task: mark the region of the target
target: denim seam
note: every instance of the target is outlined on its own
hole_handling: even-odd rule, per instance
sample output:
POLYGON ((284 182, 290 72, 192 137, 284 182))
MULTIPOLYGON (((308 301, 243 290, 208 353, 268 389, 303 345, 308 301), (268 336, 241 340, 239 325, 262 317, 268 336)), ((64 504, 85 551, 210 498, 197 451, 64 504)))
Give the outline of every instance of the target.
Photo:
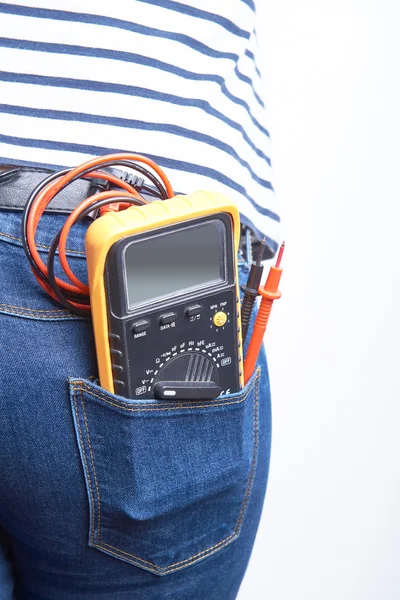
MULTIPOLYGON (((94 461, 94 457, 91 448, 90 437, 83 399, 83 391, 104 400, 105 399, 89 390, 83 381, 78 382, 84 384, 86 389, 79 387, 72 386, 75 408, 76 410, 76 392, 79 390, 83 410, 91 457, 92 466, 96 482, 96 487, 98 499, 98 543, 94 543, 94 519, 92 519, 92 525, 91 540, 94 547, 105 549, 107 552, 120 558, 129 557, 134 559, 137 563, 153 567, 156 573, 163 574, 168 574, 186 567, 196 562, 213 554, 230 543, 239 536, 242 525, 251 493, 254 479, 257 460, 258 446, 258 416, 260 367, 258 368, 256 376, 253 383, 247 391, 241 395, 241 400, 227 403, 221 405, 243 402, 249 395, 252 390, 255 389, 255 396, 253 412, 253 445, 252 460, 248 476, 246 488, 239 515, 234 531, 228 536, 213 546, 204 550, 193 556, 164 568, 134 555, 121 550, 101 541, 100 536, 100 498, 94 461)), ((78 424, 83 452, 85 454, 81 428, 78 419, 78 424)), ((94 504, 92 492, 90 489, 90 496, 93 513, 94 504)), ((91 479, 88 472, 88 478, 89 487, 92 487, 91 479)), ((87 472, 88 470, 88 464, 85 457, 84 460, 87 472)), ((207 406, 216 406, 214 403, 207 406)), ((108 400, 107 403, 111 404, 108 400)))
POLYGON ((63 309, 34 309, 26 307, 22 307, 14 305, 6 304, 0 304, 0 306, 12 308, 19 310, 29 311, 41 313, 67 313, 69 312, 63 309))
POLYGON ((259 396, 259 388, 258 384, 259 374, 257 376, 257 384, 255 387, 255 397, 253 417, 253 449, 252 460, 249 473, 248 483, 239 518, 236 525, 235 532, 239 535, 240 531, 245 515, 250 496, 255 475, 258 454, 259 434, 259 419, 258 414, 259 396))
POLYGON ((87 433, 90 453, 93 470, 98 505, 97 516, 98 530, 97 537, 100 542, 100 535, 101 513, 101 506, 100 495, 95 465, 93 452, 90 437, 87 418, 85 407, 83 399, 83 392, 81 389, 81 402, 83 410, 86 431, 87 433))
MULTIPOLYGON (((5 237, 16 241, 22 244, 22 239, 0 231, 0 235, 1 237, 5 237)), ((66 249, 66 252, 68 252, 77 254, 85 256, 86 252, 72 249, 66 249)), ((46 249, 50 249, 50 245, 36 243, 36 246, 40 248, 46 249)))
MULTIPOLYGON (((93 500, 91 479, 87 461, 83 435, 82 434, 82 429, 81 429, 79 412, 77 406, 77 402, 76 395, 74 392, 73 397, 76 419, 78 426, 79 433, 80 443, 82 450, 82 455, 85 467, 85 471, 87 475, 88 483, 88 487, 91 507, 93 512, 94 508, 94 504, 93 500)), ((90 538, 93 544, 94 534, 94 521, 95 520, 91 519, 91 525, 90 538)))

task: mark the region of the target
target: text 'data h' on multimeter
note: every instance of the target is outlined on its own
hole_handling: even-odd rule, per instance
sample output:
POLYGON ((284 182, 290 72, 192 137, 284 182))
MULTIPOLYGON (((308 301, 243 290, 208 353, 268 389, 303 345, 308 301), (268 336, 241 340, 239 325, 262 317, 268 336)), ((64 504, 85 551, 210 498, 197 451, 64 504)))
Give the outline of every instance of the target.
POLYGON ((131 399, 204 400, 239 391, 243 386, 239 296, 237 262, 240 228, 239 214, 232 202, 220 194, 197 192, 187 196, 182 196, 104 215, 91 225, 86 236, 86 244, 92 313, 101 386, 111 392, 131 399))

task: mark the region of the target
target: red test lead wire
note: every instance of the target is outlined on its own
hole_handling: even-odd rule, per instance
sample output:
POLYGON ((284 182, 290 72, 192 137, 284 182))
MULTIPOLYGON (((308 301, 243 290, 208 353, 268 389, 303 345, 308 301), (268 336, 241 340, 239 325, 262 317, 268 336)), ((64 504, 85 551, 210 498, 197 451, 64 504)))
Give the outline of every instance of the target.
POLYGON ((254 372, 268 322, 274 300, 281 298, 281 293, 278 289, 282 273, 282 269, 280 266, 285 246, 284 241, 280 248, 277 259, 276 265, 271 267, 266 281, 264 287, 259 287, 259 292, 262 297, 247 352, 244 362, 244 380, 246 384, 254 372))
MULTIPOLYGON (((55 282, 63 292, 67 292, 75 295, 77 300, 71 300, 70 307, 74 306, 81 310, 90 311, 90 305, 79 303, 78 299, 83 298, 88 294, 89 288, 75 276, 69 265, 66 253, 66 240, 71 227, 86 208, 102 200, 110 199, 108 210, 117 210, 128 207, 132 203, 118 202, 112 202, 115 197, 141 200, 143 204, 148 202, 129 184, 113 174, 99 170, 103 165, 132 163, 132 168, 135 169, 135 163, 143 163, 152 169, 164 185, 167 197, 172 198, 174 194, 172 187, 167 177, 160 167, 151 159, 139 154, 123 152, 91 159, 78 167, 72 168, 65 174, 55 179, 38 192, 28 210, 26 220, 26 244, 35 267, 33 273, 38 282, 51 297, 59 301, 54 291, 48 283, 48 269, 41 257, 35 243, 35 236, 38 225, 44 211, 55 196, 67 185, 84 172, 83 177, 91 179, 96 178, 104 179, 114 185, 117 189, 101 192, 91 196, 81 203, 68 218, 64 226, 59 242, 59 259, 64 272, 72 283, 66 282, 55 276, 55 282), (94 170, 86 173, 90 168, 94 170), (40 277, 41 273, 45 278, 40 277)), ((100 215, 108 209, 100 208, 100 215)))

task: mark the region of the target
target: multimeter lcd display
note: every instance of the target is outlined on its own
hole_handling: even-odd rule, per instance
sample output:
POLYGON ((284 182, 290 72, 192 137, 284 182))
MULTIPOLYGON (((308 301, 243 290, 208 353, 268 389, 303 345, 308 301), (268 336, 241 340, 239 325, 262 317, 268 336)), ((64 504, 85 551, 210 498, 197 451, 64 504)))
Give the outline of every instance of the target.
POLYGON ((145 303, 153 299, 171 295, 188 289, 201 287, 225 280, 225 263, 223 259, 225 252, 226 235, 224 223, 218 219, 158 235, 154 235, 150 238, 134 242, 125 248, 125 266, 129 309, 135 305, 145 303))

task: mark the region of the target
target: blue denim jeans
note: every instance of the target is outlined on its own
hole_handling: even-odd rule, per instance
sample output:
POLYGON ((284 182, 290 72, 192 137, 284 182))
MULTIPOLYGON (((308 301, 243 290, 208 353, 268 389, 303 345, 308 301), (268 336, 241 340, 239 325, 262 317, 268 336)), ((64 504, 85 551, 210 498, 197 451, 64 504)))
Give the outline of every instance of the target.
MULTIPOLYGON (((191 403, 125 399, 103 391, 96 383, 96 365, 91 321, 69 314, 49 298, 35 282, 20 244, 20 213, 0 211, 0 600, 93 600, 98 598, 117 600, 233 600, 236 596, 252 550, 262 508, 268 473, 271 429, 270 396, 266 360, 263 352, 256 373, 242 392, 211 401, 191 403)), ((80 277, 86 277, 83 249, 84 225, 79 223, 71 233, 68 251, 73 268, 80 277)), ((36 240, 43 254, 65 218, 57 215, 45 215, 36 240)), ((239 267, 242 282, 249 268, 241 259, 239 267)))

